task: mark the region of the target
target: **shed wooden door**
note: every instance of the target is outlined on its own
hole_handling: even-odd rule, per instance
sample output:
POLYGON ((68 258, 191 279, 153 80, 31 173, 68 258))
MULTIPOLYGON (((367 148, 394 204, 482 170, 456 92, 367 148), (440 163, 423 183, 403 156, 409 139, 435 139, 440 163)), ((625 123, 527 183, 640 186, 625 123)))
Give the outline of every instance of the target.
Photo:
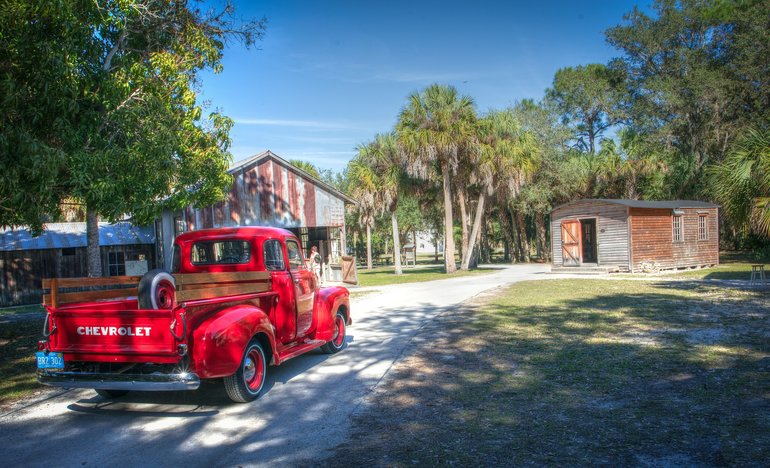
POLYGON ((580 222, 577 220, 564 220, 561 225, 562 239, 562 262, 564 266, 580 266, 580 252, 581 248, 580 237, 580 222))

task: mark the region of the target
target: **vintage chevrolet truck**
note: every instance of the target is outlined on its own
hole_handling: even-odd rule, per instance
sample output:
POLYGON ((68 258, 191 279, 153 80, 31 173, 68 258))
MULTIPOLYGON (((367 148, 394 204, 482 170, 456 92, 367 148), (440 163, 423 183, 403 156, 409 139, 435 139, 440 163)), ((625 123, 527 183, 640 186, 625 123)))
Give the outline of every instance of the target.
POLYGON ((171 271, 152 270, 142 276, 52 279, 44 281, 44 305, 47 311, 44 327, 44 339, 39 342, 37 355, 38 381, 47 385, 70 388, 92 388, 105 398, 116 398, 129 391, 190 390, 198 388, 202 379, 223 379, 226 392, 234 402, 250 402, 258 397, 264 384, 269 364, 275 365, 319 347, 326 353, 338 353, 345 345, 345 328, 351 324, 348 289, 337 286, 320 288, 312 269, 307 268, 300 244, 292 233, 283 229, 262 227, 237 227, 201 230, 181 234, 174 241, 171 271))

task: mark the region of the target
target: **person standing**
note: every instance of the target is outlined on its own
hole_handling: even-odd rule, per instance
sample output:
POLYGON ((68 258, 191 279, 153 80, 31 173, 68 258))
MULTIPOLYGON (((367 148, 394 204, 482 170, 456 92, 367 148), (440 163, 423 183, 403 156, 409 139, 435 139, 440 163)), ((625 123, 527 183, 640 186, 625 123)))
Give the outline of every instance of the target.
POLYGON ((310 268, 313 272, 319 285, 322 284, 321 275, 321 257, 316 246, 312 246, 310 251, 309 258, 310 268))

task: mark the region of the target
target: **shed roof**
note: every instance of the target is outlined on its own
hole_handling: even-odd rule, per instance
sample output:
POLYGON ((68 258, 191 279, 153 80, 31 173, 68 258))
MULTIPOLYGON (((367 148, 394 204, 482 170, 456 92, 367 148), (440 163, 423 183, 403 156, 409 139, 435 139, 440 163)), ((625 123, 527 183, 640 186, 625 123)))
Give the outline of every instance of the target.
POLYGON ((594 202, 617 204, 627 206, 632 208, 653 209, 670 209, 693 208, 718 208, 718 205, 708 202, 693 200, 664 200, 658 201, 642 200, 620 199, 579 199, 561 205, 554 208, 552 212, 564 207, 580 203, 596 203, 594 202))
POLYGON ((356 205, 359 203, 354 199, 328 184, 322 181, 305 171, 293 165, 269 150, 263 152, 237 162, 231 166, 228 172, 232 174, 240 170, 249 168, 249 166, 254 165, 265 159, 272 159, 286 166, 291 170, 301 175, 302 177, 311 181, 316 185, 322 188, 347 203, 356 205))
MULTIPOLYGON (((85 247, 87 243, 86 236, 86 223, 80 222, 73 223, 46 223, 44 232, 39 237, 33 237, 27 228, 0 230, 0 251, 30 250, 85 247)), ((155 235, 153 227, 142 227, 134 226, 127 222, 112 223, 99 223, 99 241, 101 246, 131 245, 138 244, 155 244, 155 235)))

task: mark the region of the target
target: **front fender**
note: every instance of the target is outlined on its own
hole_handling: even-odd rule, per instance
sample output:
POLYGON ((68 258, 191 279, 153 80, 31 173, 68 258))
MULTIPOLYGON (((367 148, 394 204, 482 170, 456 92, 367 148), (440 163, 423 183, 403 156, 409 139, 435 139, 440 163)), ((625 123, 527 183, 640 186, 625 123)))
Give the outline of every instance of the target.
POLYGON ((339 310, 345 314, 347 325, 351 324, 349 300, 349 292, 346 287, 336 286, 327 287, 321 288, 316 296, 316 301, 314 305, 314 323, 316 324, 314 338, 317 340, 330 341, 334 335, 334 318, 339 310))
POLYGON ((272 353, 275 354, 275 346, 274 329, 267 314, 261 309, 252 305, 242 304, 223 309, 207 318, 197 326, 193 333, 191 352, 194 368, 201 378, 214 378, 232 375, 237 369, 240 364, 244 350, 252 337, 259 333, 265 334, 269 340, 272 353))

